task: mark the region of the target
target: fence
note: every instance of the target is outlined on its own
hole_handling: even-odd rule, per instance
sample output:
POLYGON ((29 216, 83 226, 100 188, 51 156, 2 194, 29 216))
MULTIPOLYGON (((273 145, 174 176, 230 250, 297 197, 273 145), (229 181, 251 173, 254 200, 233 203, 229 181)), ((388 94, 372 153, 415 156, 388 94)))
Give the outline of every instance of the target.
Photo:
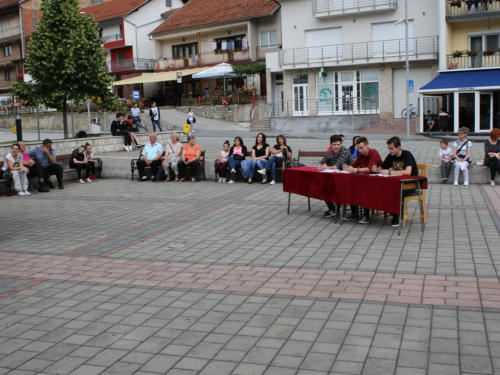
POLYGON ((336 99, 303 99, 276 101, 272 103, 272 108, 270 112, 270 117, 308 116, 335 115, 364 114, 375 114, 379 113, 379 103, 377 98, 367 97, 345 97, 336 99))

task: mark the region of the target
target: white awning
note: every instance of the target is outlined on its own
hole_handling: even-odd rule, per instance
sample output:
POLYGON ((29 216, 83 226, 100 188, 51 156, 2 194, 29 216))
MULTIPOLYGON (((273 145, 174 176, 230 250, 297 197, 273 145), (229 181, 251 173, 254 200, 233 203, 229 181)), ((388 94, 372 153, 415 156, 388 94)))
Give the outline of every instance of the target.
POLYGON ((141 83, 159 82, 168 81, 172 81, 177 79, 177 72, 181 72, 183 77, 191 75, 208 69, 206 66, 201 68, 196 68, 174 71, 161 72, 155 73, 145 74, 141 76, 131 78, 119 81, 113 83, 113 85, 121 85, 141 83))

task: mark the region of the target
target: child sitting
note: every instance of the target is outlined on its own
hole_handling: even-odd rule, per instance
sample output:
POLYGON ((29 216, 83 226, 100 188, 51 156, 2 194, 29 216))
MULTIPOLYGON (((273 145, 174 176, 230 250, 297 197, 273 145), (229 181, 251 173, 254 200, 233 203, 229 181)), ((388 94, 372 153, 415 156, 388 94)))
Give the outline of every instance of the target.
POLYGON ((453 151, 448 146, 448 141, 445 139, 440 140, 439 161, 439 166, 441 170, 442 182, 446 182, 449 176, 451 170, 452 164, 453 151))
POLYGON ((230 143, 226 140, 223 145, 223 149, 220 153, 219 159, 215 166, 218 177, 218 182, 226 182, 227 164, 229 153, 230 143))

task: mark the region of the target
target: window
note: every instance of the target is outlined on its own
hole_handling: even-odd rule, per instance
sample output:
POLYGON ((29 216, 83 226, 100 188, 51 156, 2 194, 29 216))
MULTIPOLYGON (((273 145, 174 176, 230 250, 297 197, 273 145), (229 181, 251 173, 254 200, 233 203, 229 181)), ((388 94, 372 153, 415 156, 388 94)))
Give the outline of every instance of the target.
POLYGON ((167 7, 171 7, 172 5, 171 4, 171 0, 165 0, 165 6, 167 7))
POLYGON ((307 31, 305 33, 307 52, 309 60, 329 58, 336 58, 341 56, 341 50, 338 49, 338 45, 341 44, 342 38, 342 28, 326 28, 328 29, 323 29, 307 31))
POLYGON ((270 31, 261 32, 260 35, 260 46, 263 47, 272 46, 277 45, 277 34, 276 30, 272 30, 270 31))
POLYGON ((191 56, 197 54, 197 43, 187 43, 189 44, 178 45, 172 46, 172 50, 173 58, 182 58, 191 56))
POLYGON ((102 3, 103 0, 91 0, 91 5, 99 4, 102 3))
POLYGON ((8 45, 4 46, 4 55, 5 57, 13 55, 12 54, 12 46, 8 45))
POLYGON ((3 36, 4 35, 5 35, 9 33, 9 24, 7 23, 3 23, 1 26, 3 36))
POLYGON ((13 81, 15 76, 15 74, 14 70, 10 69, 12 70, 7 70, 3 71, 5 72, 5 81, 13 81))
MULTIPOLYGON (((405 40, 405 23, 403 22, 397 25, 392 22, 382 23, 372 24, 373 55, 378 55, 396 53, 405 53, 405 43, 401 43, 401 40, 405 40)), ((412 38, 414 37, 413 26, 414 25, 411 19, 408 23, 409 53, 415 50, 415 42, 412 38)))

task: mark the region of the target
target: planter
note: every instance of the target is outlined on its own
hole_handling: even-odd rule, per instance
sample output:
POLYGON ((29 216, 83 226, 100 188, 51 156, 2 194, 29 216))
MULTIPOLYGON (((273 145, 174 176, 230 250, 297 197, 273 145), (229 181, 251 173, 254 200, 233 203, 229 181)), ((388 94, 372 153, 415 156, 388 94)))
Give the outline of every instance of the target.
POLYGON ((452 54, 453 59, 454 58, 457 58, 462 57, 462 54, 452 54))

